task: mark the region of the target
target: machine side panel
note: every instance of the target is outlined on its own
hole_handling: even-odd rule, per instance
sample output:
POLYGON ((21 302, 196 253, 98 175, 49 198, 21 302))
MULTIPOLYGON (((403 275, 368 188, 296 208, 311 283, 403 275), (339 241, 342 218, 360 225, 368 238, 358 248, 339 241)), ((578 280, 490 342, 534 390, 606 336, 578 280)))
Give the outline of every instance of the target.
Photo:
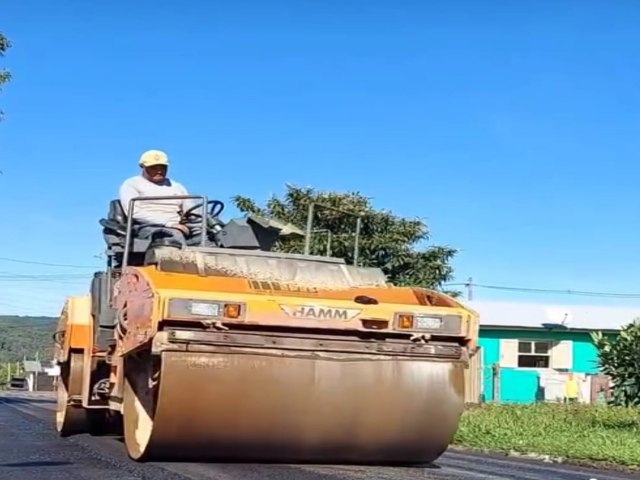
POLYGON ((407 312, 435 315, 445 318, 444 326, 437 331, 433 331, 433 335, 464 336, 468 330, 463 318, 468 314, 464 309, 458 309, 389 303, 366 305, 342 300, 293 298, 285 296, 275 296, 223 293, 215 291, 206 292, 172 289, 159 289, 155 292, 165 300, 166 311, 162 313, 162 318, 177 321, 198 321, 211 319, 190 314, 186 305, 196 300, 245 305, 239 318, 219 317, 224 323, 276 327, 289 327, 327 330, 376 331, 392 333, 401 333, 396 327, 396 314, 407 312))
POLYGON ((80 348, 85 349, 91 352, 93 345, 93 324, 91 312, 91 295, 73 297, 70 307, 70 315, 69 315, 71 335, 70 336, 70 349, 80 348))
POLYGON ((54 334, 54 358, 58 363, 62 363, 68 360, 69 340, 70 335, 67 334, 69 311, 69 305, 71 301, 71 298, 67 298, 60 313, 55 333, 54 334))
POLYGON ((82 296, 76 296, 68 298, 62 311, 58 324, 56 335, 56 358, 59 362, 63 362, 67 360, 69 351, 75 349, 85 349, 91 352, 93 344, 93 329, 91 313, 91 298, 89 294, 82 296))
POLYGON ((119 315, 117 322, 117 335, 118 341, 117 354, 121 355, 137 348, 151 340, 157 329, 157 314, 158 308, 155 304, 155 297, 153 288, 143 273, 138 268, 127 268, 119 281, 115 301, 119 315))

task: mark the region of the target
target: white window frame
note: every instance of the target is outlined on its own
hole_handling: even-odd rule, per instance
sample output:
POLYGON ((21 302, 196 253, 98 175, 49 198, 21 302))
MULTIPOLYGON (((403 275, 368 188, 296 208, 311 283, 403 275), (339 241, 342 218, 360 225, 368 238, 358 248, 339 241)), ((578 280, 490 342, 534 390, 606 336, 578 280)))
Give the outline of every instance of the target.
POLYGON ((573 367, 573 340, 557 340, 538 338, 519 338, 509 338, 500 340, 500 346, 499 365, 503 368, 509 368, 525 370, 543 371, 552 370, 563 370, 572 371, 573 367), (549 354, 537 354, 540 355, 549 355, 549 367, 518 367, 519 355, 535 355, 535 350, 530 354, 522 354, 518 351, 520 342, 542 342, 550 344, 549 354))
POLYGON ((518 344, 517 359, 518 369, 539 370, 547 370, 552 368, 553 362, 553 350, 556 342, 552 340, 534 339, 517 339, 518 344), (548 366, 544 367, 527 367, 519 366, 520 357, 548 357, 548 366), (535 344, 547 344, 547 353, 535 353, 535 344), (531 345, 531 353, 524 353, 520 352, 520 343, 525 344, 527 343, 531 345))

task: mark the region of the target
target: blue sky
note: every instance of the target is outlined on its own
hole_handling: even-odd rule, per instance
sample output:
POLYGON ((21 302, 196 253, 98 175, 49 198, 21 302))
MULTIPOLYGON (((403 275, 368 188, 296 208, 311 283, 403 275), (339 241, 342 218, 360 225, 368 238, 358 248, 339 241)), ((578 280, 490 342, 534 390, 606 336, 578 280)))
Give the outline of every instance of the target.
MULTIPOLYGON (((91 268, 68 268, 11 262, 6 259, 100 267, 103 245, 98 222, 124 179, 137 173, 137 157, 148 148, 164 148, 172 159, 171 175, 193 191, 228 201, 236 192, 265 200, 273 193, 282 193, 285 182, 337 190, 358 190, 374 198, 375 205, 403 215, 425 217, 434 242, 462 249, 454 263, 457 282, 471 276, 481 284, 639 293, 638 162, 640 155, 640 5, 633 1, 440 2, 400 1, 298 1, 174 2, 162 1, 64 2, 8 0, 2 3, 0 28, 15 44, 0 65, 10 68, 15 79, 0 94, 0 107, 7 116, 0 126, 0 209, 5 225, 0 247, 0 312, 57 315, 66 294, 85 292, 91 268), (14 274, 39 276, 15 279, 14 274)), ((476 289, 476 299, 604 302, 600 299, 476 289)), ((614 303, 637 304, 639 299, 623 299, 614 303)))

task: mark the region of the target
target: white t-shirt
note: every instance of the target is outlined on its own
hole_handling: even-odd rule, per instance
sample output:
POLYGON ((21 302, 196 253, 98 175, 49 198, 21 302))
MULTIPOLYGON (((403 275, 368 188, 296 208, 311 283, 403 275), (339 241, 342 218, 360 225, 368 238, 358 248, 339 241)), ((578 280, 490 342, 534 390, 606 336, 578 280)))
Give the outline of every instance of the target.
MULTIPOLYGON (((135 201, 133 215, 134 219, 143 222, 164 225, 174 225, 179 223, 180 219, 179 210, 185 211, 195 201, 182 199, 170 200, 148 200, 135 201)), ((180 195, 188 195, 186 188, 178 182, 167 178, 163 184, 156 184, 139 175, 125 180, 121 186, 119 192, 120 202, 126 215, 128 214, 129 203, 132 198, 141 197, 180 195)))

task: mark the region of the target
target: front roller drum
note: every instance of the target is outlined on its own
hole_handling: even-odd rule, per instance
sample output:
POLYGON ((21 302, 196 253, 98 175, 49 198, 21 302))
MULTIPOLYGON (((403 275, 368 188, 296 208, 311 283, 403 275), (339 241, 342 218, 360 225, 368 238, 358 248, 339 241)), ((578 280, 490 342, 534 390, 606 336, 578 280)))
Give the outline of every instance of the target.
POLYGON ((259 354, 164 352, 160 360, 151 361, 151 356, 126 360, 123 409, 125 442, 130 457, 136 460, 251 461, 387 464, 422 464, 434 461, 446 450, 456 431, 463 408, 463 367, 459 363, 358 356, 329 359, 259 354))

